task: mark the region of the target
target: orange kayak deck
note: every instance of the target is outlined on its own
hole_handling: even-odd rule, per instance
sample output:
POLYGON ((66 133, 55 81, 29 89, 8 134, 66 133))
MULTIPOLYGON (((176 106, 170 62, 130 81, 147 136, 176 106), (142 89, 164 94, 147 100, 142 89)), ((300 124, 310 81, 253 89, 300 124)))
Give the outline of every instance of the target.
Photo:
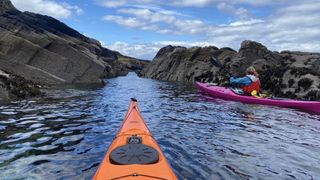
POLYGON ((140 113, 135 99, 132 99, 127 112, 120 128, 115 138, 109 148, 105 156, 99 166, 93 178, 94 180, 119 179, 132 179, 136 180, 153 179, 166 179, 168 180, 177 179, 170 166, 166 160, 161 150, 153 138, 140 113), (147 146, 155 150, 158 154, 158 158, 156 162, 145 164, 118 164, 113 162, 110 157, 110 154, 118 148, 124 147, 125 145, 129 144, 128 138, 134 137, 138 137, 141 141, 138 145, 140 144, 145 147, 147 146))

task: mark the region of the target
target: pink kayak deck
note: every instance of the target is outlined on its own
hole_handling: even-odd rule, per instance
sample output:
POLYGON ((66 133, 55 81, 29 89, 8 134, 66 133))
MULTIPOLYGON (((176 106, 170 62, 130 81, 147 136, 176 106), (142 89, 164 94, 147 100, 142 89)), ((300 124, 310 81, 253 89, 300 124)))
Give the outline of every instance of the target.
POLYGON ((281 99, 262 98, 258 98, 251 96, 245 96, 236 94, 231 90, 228 88, 217 86, 208 85, 204 83, 196 82, 196 86, 199 91, 210 96, 233 101, 239 101, 244 103, 255 104, 259 104, 275 106, 290 108, 294 108, 313 112, 320 113, 320 102, 318 101, 303 101, 299 100, 281 99))

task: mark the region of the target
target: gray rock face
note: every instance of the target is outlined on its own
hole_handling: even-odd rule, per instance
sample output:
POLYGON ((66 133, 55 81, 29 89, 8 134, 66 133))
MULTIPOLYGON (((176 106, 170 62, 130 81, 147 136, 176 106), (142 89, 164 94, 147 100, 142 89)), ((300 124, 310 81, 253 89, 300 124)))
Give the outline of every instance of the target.
POLYGON ((0 3, 0 14, 2 14, 6 12, 7 11, 9 11, 16 10, 14 6, 12 4, 10 0, 1 0, 0 3))
POLYGON ((316 100, 320 100, 320 53, 312 53, 296 52, 284 51, 286 52, 281 52, 281 56, 286 60, 284 67, 287 67, 283 70, 283 74, 281 80, 281 89, 283 94, 290 97, 295 98, 302 97, 306 99, 316 100))
POLYGON ((147 66, 150 62, 151 61, 143 60, 142 60, 126 56, 119 54, 117 56, 119 61, 121 65, 122 66, 131 71, 133 71, 139 74, 143 68, 147 66))
POLYGON ((51 17, 27 12, 21 12, 15 9, 9 0, 2 0, 0 4, 0 69, 23 77, 34 82, 42 84, 97 84, 102 84, 101 78, 110 77, 127 74, 130 69, 126 67, 117 60, 120 53, 103 48, 98 41, 87 37, 83 35, 59 21, 51 17))
POLYGON ((208 58, 215 57, 220 60, 226 69, 230 71, 233 75, 240 76, 244 75, 245 70, 250 66, 254 66, 259 74, 263 90, 275 96, 311 100, 320 100, 320 53, 310 53, 285 51, 280 53, 271 51, 261 44, 253 41, 242 41, 239 53, 229 48, 204 47, 206 48, 195 47, 190 48, 167 46, 161 49, 150 64, 146 68, 142 70, 141 75, 145 77, 169 81, 178 81, 193 82, 197 80, 205 82, 214 82, 223 86, 228 84, 228 78, 224 72, 211 64, 208 58))
MULTIPOLYGON (((210 63, 209 59, 213 56, 223 59, 234 55, 235 51, 231 49, 225 48, 219 49, 215 47, 203 47, 205 48, 197 47, 187 48, 178 46, 174 47, 169 45, 159 50, 159 51, 151 63, 144 68, 141 72, 141 76, 151 78, 162 80, 171 81, 177 81, 194 82, 195 78, 207 73, 211 74, 216 71, 219 70, 210 63)), ((212 80, 213 75, 210 79, 212 80)))
MULTIPOLYGON (((70 84, 81 83, 101 83, 101 78, 103 75, 105 67, 103 61, 99 60, 94 49, 100 49, 99 44, 85 37, 58 21, 52 18, 31 13, 22 13, 18 11, 8 11, 0 16, 0 68, 11 73, 19 75, 38 83, 51 84, 59 84, 66 83, 70 84)), ((115 58, 113 54, 106 54, 104 58, 115 58)))
POLYGON ((231 62, 227 65, 231 68, 230 69, 233 74, 238 76, 243 74, 248 67, 252 65, 260 72, 260 71, 264 71, 270 68, 274 68, 275 66, 283 61, 282 57, 277 52, 273 52, 269 51, 266 47, 261 44, 257 42, 251 41, 246 40, 241 43, 241 46, 238 53, 233 57, 231 62))

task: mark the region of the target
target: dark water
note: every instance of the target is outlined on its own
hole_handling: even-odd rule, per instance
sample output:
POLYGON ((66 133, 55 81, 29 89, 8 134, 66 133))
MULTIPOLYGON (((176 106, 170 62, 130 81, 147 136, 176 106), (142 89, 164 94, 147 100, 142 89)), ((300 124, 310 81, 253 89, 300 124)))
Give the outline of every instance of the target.
POLYGON ((90 179, 94 173, 103 157, 109 145, 116 133, 128 106, 130 97, 138 98, 142 115, 179 179, 320 179, 320 116, 294 110, 254 105, 248 105, 220 100, 209 99, 197 93, 192 85, 164 82, 139 78, 132 73, 128 76, 107 80, 107 86, 101 89, 89 90, 59 90, 49 91, 48 98, 14 102, 0 106, 0 179, 90 179))

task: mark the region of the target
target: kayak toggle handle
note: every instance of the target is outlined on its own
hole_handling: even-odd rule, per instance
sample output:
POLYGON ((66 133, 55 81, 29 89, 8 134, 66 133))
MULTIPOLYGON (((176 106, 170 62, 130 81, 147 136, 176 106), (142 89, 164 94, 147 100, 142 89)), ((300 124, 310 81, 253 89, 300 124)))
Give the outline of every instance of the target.
POLYGON ((131 98, 131 101, 137 102, 137 99, 133 98, 131 98))
POLYGON ((138 135, 132 135, 132 136, 127 138, 127 144, 141 144, 142 142, 142 138, 137 136, 138 135))

